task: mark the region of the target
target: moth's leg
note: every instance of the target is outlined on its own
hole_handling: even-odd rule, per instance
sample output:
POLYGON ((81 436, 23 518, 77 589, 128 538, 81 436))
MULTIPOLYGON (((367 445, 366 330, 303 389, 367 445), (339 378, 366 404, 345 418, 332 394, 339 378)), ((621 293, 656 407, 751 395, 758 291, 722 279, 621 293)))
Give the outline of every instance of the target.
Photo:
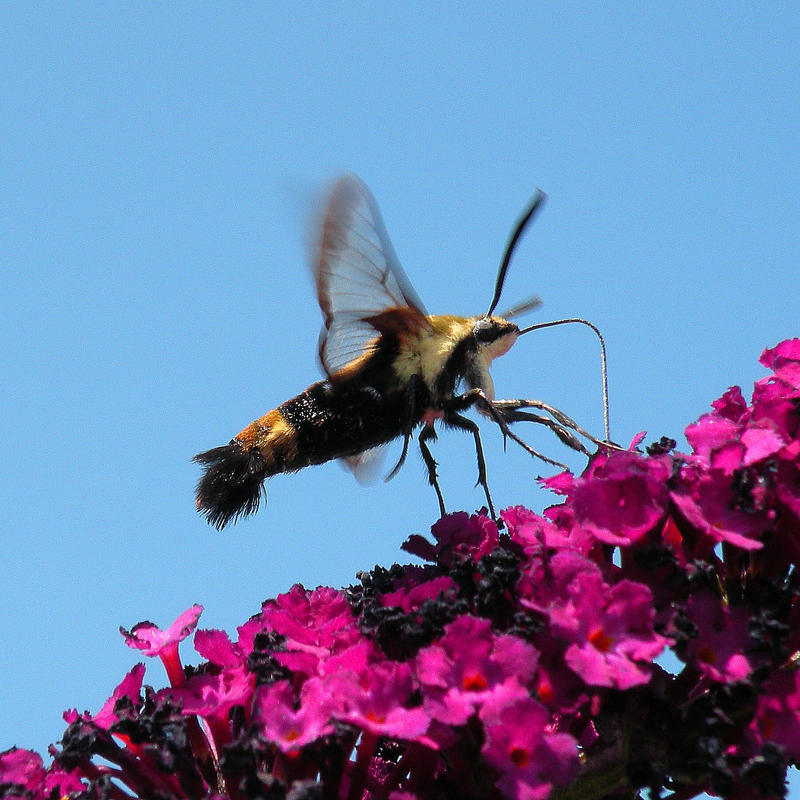
POLYGON ((530 412, 516 410, 512 408, 503 409, 502 407, 498 409, 506 421, 510 423, 522 421, 530 421, 547 427, 554 432, 559 439, 566 445, 571 448, 586 455, 590 455, 589 452, 578 438, 564 427, 553 420, 541 415, 530 412))
POLYGON ((586 453, 581 445, 575 446, 576 439, 564 429, 569 428, 599 447, 607 447, 613 449, 624 449, 613 443, 597 439, 579 426, 570 417, 559 410, 541 401, 526 399, 513 399, 511 400, 498 400, 492 401, 493 406, 502 414, 507 421, 531 421, 545 425, 555 432, 568 446, 586 453), (553 420, 528 412, 518 411, 523 408, 535 408, 549 413, 553 420))
POLYGON ((408 411, 403 430, 403 447, 399 460, 393 468, 386 476, 384 480, 387 481, 391 480, 397 473, 406 460, 411 434, 419 416, 419 412, 417 398, 417 391, 421 380, 418 375, 413 375, 407 384, 405 390, 408 402, 408 411))
POLYGON ((403 448, 399 460, 390 472, 385 476, 384 481, 389 482, 397 473, 406 460, 410 438, 411 438, 411 430, 405 430, 403 436, 403 448))
MULTIPOLYGON (((479 389, 471 389, 463 394, 451 399, 448 405, 452 411, 463 410, 473 406, 477 408, 491 418, 501 430, 504 436, 513 440, 531 455, 545 462, 564 470, 568 469, 566 465, 549 458, 540 453, 526 443, 522 439, 512 432, 508 425, 505 414, 513 410, 508 408, 504 412, 495 407, 494 403, 479 389)), ((507 401, 512 403, 516 401, 507 401)))
POLYGON ((437 436, 432 425, 425 425, 420 432, 418 439, 421 454, 428 471, 428 476, 429 482, 435 490, 439 504, 441 516, 445 516, 446 512, 442 494, 438 483, 436 471, 436 463, 426 442, 430 439, 436 440, 437 436))
POLYGON ((475 442, 478 470, 478 477, 476 485, 480 485, 483 489, 486 497, 488 509, 492 519, 496 519, 496 517, 489 490, 486 475, 486 466, 479 431, 477 424, 455 412, 445 413, 443 421, 448 426, 466 431, 472 434, 475 442))

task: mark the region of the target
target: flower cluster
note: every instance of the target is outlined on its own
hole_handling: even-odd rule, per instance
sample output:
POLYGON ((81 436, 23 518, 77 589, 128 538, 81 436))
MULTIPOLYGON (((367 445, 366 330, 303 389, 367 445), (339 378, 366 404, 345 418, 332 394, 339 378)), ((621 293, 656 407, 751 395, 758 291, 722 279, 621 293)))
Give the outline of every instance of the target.
POLYGON ((195 630, 202 608, 193 605, 165 630, 144 622, 123 633, 127 645, 163 662, 170 686, 156 690, 143 684, 144 664, 134 666, 97 714, 67 712, 67 729, 48 766, 37 754, 16 748, 0 754, 0 797, 338 799, 491 798, 629 798, 671 791, 678 800, 707 792, 735 798, 783 798, 786 767, 800 761, 800 609, 797 567, 800 550, 800 339, 766 350, 760 360, 773 374, 756 383, 750 404, 732 387, 685 433, 693 453, 680 455, 666 438, 639 453, 640 436, 628 450, 598 452, 580 477, 565 472, 543 482, 564 500, 539 516, 519 506, 504 511, 499 524, 483 515, 450 514, 433 525, 431 539, 413 535, 403 546, 423 564, 376 568, 344 591, 296 586, 266 604, 230 638, 220 630, 195 630), (190 634, 201 665, 183 667, 177 645, 190 634))

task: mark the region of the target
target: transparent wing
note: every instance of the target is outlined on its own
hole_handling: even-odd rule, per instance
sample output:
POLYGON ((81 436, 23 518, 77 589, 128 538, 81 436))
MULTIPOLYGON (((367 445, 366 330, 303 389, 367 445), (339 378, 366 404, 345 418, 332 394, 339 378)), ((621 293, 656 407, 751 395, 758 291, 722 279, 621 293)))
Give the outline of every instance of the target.
POLYGON ((400 265, 385 229, 377 205, 367 187, 354 175, 345 175, 334 184, 324 209, 313 261, 318 301, 323 315, 323 324, 319 344, 319 356, 322 367, 329 377, 368 349, 376 339, 377 331, 374 322, 367 321, 392 308, 410 309, 423 319, 426 313, 400 265))
POLYGON ((364 486, 375 482, 379 477, 389 445, 381 445, 358 454, 338 459, 341 465, 352 472, 357 481, 364 486))

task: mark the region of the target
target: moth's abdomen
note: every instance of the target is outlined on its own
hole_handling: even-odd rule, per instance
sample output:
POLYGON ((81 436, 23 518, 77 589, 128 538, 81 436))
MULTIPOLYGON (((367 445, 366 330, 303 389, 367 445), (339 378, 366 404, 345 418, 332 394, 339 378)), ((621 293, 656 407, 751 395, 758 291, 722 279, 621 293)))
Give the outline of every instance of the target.
POLYGON ((208 522, 220 529, 232 520, 257 512, 263 493, 263 482, 267 477, 283 471, 296 459, 297 453, 294 431, 278 409, 274 409, 250 424, 227 444, 196 455, 193 460, 204 466, 204 472, 198 483, 196 493, 196 507, 206 518, 208 522))
POLYGON ((196 491, 196 507, 206 518, 209 523, 220 529, 233 519, 254 513, 260 505, 263 479, 267 476, 261 456, 257 449, 244 450, 235 439, 228 444, 196 455, 193 460, 204 466, 204 472, 198 483, 196 491))
POLYGON ((289 400, 248 425, 226 445, 199 454, 192 459, 204 466, 204 472, 197 485, 196 506, 209 522, 220 529, 231 521, 256 512, 264 494, 263 483, 266 478, 279 473, 296 471, 310 465, 350 456, 387 442, 401 434, 407 425, 410 412, 409 403, 402 392, 380 393, 372 387, 354 386, 343 389, 324 381, 312 385, 301 394, 289 400))
POLYGON ((291 471, 313 464, 320 464, 333 459, 351 456, 389 441, 402 433, 404 424, 411 412, 410 405, 401 391, 380 392, 372 386, 354 385, 343 388, 324 381, 311 386, 303 393, 281 405, 278 410, 293 430, 296 450, 284 471, 291 471))

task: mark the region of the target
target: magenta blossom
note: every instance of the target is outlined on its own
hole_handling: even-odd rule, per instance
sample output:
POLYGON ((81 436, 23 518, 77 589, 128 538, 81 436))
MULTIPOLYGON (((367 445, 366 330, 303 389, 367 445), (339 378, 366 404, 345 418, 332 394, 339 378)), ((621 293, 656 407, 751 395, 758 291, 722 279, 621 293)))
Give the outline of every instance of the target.
POLYGON ((232 707, 240 705, 253 694, 253 675, 242 667, 234 667, 215 672, 193 676, 182 686, 168 690, 168 695, 179 703, 183 713, 208 718, 218 717, 224 718, 232 707))
POLYGON ((698 635, 689 642, 688 657, 703 674, 716 681, 725 682, 739 681, 748 677, 759 661, 751 651, 752 644, 748 629, 749 615, 744 607, 730 608, 711 592, 702 592, 689 597, 687 605, 687 616, 696 627, 698 635))
POLYGON ((451 725, 462 725, 499 689, 512 690, 520 697, 528 696, 524 686, 531 680, 535 672, 538 655, 533 647, 515 637, 492 634, 490 622, 465 615, 446 626, 444 634, 438 643, 420 651, 416 658, 415 673, 422 687, 424 708, 431 717, 451 725))
POLYGON ((763 740, 773 742, 784 748, 788 756, 796 762, 800 762, 800 673, 795 669, 789 669, 775 674, 764 684, 763 691, 758 699, 753 726, 763 740))
POLYGON ((403 585, 394 591, 385 593, 379 595, 379 600, 382 605, 399 607, 406 613, 416 610, 427 600, 434 600, 440 595, 448 596, 457 594, 457 587, 453 579, 448 576, 442 576, 419 582, 422 577, 422 569, 413 570, 409 569, 408 577, 416 578, 416 582, 409 582, 407 586, 403 585))
POLYGON ((17 748, 12 748, 0 754, 0 792, 5 799, 13 800, 34 797, 54 797, 61 798, 82 792, 85 788, 78 775, 53 767, 45 770, 41 757, 33 752, 17 748))
POLYGON ((342 721, 350 722, 371 733, 405 739, 414 739, 422 736, 428 728, 429 716, 420 705, 414 706, 412 700, 414 684, 410 668, 406 665, 385 661, 368 666, 359 675, 348 670, 328 676, 325 686, 328 695, 334 699, 331 710, 331 716, 342 721))
POLYGON ((341 593, 331 588, 321 587, 309 592, 299 585, 295 585, 289 592, 265 603, 261 613, 261 620, 266 628, 287 638, 287 649, 306 650, 320 655, 324 655, 353 643, 358 637, 351 611, 341 593))
POLYGON ((760 361, 773 373, 756 383, 749 401, 733 386, 686 433, 692 453, 676 453, 674 440, 663 438, 642 451, 639 434, 626 452, 602 446, 579 476, 563 472, 542 481, 556 502, 540 514, 518 505, 502 511, 499 523, 480 512, 449 514, 432 525, 431 540, 412 534, 403 548, 427 563, 360 571, 357 583, 344 589, 295 587, 264 604, 231 638, 223 630, 195 630, 201 608, 194 605, 163 631, 147 622, 123 632, 130 646, 165 663, 169 685, 156 690, 147 684, 144 665, 133 666, 97 713, 68 711, 66 729, 48 764, 32 752, 13 748, 0 755, 0 796, 14 799, 93 798, 360 800, 605 798, 665 796, 688 800, 705 792, 731 800, 781 800, 787 766, 800 760, 800 357, 800 339, 765 350, 760 361), (198 664, 182 668, 177 645, 192 634, 198 664))
POLYGON ((669 640, 653 631, 653 617, 652 596, 650 590, 644 585, 625 580, 608 587, 597 572, 582 572, 569 584, 568 601, 554 604, 548 611, 554 635, 569 642, 565 655, 566 664, 590 686, 611 686, 624 689, 649 682, 650 674, 649 664, 663 649, 669 640))
POLYGON ((160 657, 172 685, 176 686, 181 685, 184 679, 178 655, 178 644, 193 632, 203 609, 201 605, 194 605, 185 611, 169 626, 163 631, 151 622, 141 622, 132 627, 130 631, 120 628, 128 646, 142 651, 143 655, 160 657))
MULTIPOLYGON (((94 723, 102 728, 107 729, 119 720, 115 710, 121 699, 125 699, 132 704, 138 699, 141 690, 142 682, 145 671, 145 665, 140 663, 134 666, 115 689, 97 713, 93 715, 87 715, 94 723)), ((76 710, 71 710, 64 713, 64 720, 71 723, 80 716, 76 710)))
POLYGON ((669 471, 665 457, 646 459, 632 453, 619 453, 603 462, 599 460, 588 475, 577 480, 570 496, 575 512, 577 522, 602 542, 610 544, 630 544, 637 541, 655 526, 664 515, 668 497, 665 486, 669 471))
POLYGON ((220 667, 238 667, 243 663, 244 657, 240 647, 236 644, 232 643, 224 631, 207 629, 196 631, 194 639, 195 650, 209 662, 220 667))
POLYGON ((549 796, 553 784, 564 785, 574 776, 578 767, 577 742, 568 734, 549 732, 548 727, 549 716, 543 706, 526 697, 486 715, 486 739, 482 749, 486 759, 499 773, 497 784, 505 796, 517 800, 543 800, 549 796))
POLYGON ((17 748, 13 748, 0 754, 0 786, 19 786, 23 791, 35 788, 44 780, 45 772, 41 756, 33 752, 17 748))
POLYGON ((403 546, 404 550, 428 561, 450 559, 454 556, 466 555, 477 561, 482 556, 492 551, 498 542, 498 531, 495 522, 480 514, 469 516, 464 511, 445 516, 432 526, 431 532, 437 543, 434 547, 421 537, 412 535, 403 546))
POLYGON ((541 552, 549 548, 559 551, 566 549, 588 555, 590 551, 597 543, 597 539, 588 531, 575 523, 574 516, 568 513, 564 506, 559 506, 548 509, 550 519, 535 514, 527 509, 517 505, 500 513, 512 540, 518 543, 531 555, 541 552))
POLYGON ((715 471, 710 471, 697 477, 683 481, 680 488, 671 493, 673 503, 687 521, 713 542, 726 542, 747 550, 760 549, 763 545, 761 538, 769 524, 768 518, 762 513, 751 510, 740 510, 735 507, 735 500, 729 479, 722 474, 715 471))
POLYGON ((800 338, 782 341, 774 348, 765 349, 759 359, 761 364, 775 373, 776 378, 793 388, 800 390, 800 338))
POLYGON ((285 753, 294 752, 334 731, 331 719, 333 704, 331 696, 320 679, 312 679, 305 683, 299 700, 296 696, 288 681, 280 681, 270 685, 259 687, 255 701, 254 722, 263 737, 268 741, 274 742, 285 753))

